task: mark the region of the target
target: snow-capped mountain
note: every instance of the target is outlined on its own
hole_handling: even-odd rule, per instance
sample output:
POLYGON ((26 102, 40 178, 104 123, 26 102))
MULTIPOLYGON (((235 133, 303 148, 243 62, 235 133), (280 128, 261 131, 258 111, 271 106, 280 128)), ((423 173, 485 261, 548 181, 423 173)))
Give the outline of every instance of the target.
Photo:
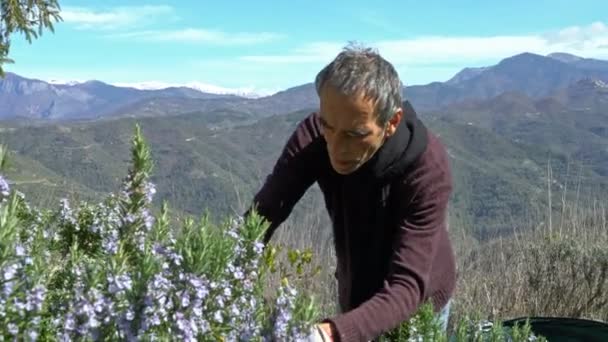
MULTIPOLYGON (((271 90, 257 90, 252 87, 242 88, 228 88, 200 82, 196 81, 184 83, 174 83, 159 81, 146 81, 142 82, 111 82, 107 84, 117 87, 138 89, 139 90, 161 90, 171 88, 187 88, 209 94, 226 95, 234 95, 247 98, 258 98, 271 95, 277 91, 271 90)), ((47 83, 55 85, 62 85, 73 86, 85 83, 90 81, 78 80, 71 80, 51 79, 46 81, 47 83)))
POLYGON ((184 83, 173 83, 158 81, 147 81, 145 82, 124 82, 112 83, 112 85, 120 87, 128 87, 143 90, 160 90, 170 88, 179 88, 183 87, 193 89, 205 93, 227 95, 233 95, 250 98, 257 98, 269 95, 272 95, 273 91, 256 91, 253 87, 245 88, 227 88, 205 83, 195 81, 184 83))
POLYGON ((209 99, 232 98, 246 100, 238 96, 204 92, 186 87, 172 87, 159 89, 143 90, 130 87, 121 87, 98 81, 86 81, 53 79, 48 81, 32 78, 27 78, 8 72, 5 77, 0 79, 0 119, 15 118, 22 118, 52 120, 87 119, 108 116, 118 109, 145 99, 162 98, 209 99))
POLYGON ((73 86, 87 82, 84 80, 68 80, 54 79, 45 80, 47 81, 45 82, 54 85, 62 85, 73 86))

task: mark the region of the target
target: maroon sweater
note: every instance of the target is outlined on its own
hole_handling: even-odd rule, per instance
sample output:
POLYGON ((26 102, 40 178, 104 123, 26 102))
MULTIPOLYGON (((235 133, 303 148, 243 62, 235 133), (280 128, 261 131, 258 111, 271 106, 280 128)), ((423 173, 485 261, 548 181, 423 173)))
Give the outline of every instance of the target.
POLYGON ((446 219, 448 202, 452 189, 451 173, 446 152, 438 138, 428 130, 417 117, 409 102, 404 102, 404 118, 396 132, 365 165, 355 172, 346 176, 336 173, 331 167, 317 114, 313 113, 300 122, 288 141, 271 173, 253 200, 257 211, 271 223, 264 240, 269 240, 276 229, 289 215, 293 207, 311 185, 317 182, 323 194, 328 212, 332 221, 337 260, 336 272, 341 313, 324 321, 334 323, 339 341, 369 341, 394 328, 412 316, 422 302, 430 299, 437 311, 445 305, 453 293, 456 280, 454 254, 448 237, 446 219))

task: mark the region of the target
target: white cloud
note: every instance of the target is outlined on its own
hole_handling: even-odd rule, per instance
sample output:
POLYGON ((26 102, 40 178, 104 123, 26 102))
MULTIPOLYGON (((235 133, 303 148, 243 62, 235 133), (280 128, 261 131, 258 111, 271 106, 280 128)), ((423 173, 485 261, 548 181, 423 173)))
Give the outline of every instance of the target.
POLYGON ((321 63, 326 62, 333 58, 340 50, 344 44, 333 42, 313 42, 293 50, 292 53, 283 55, 250 55, 242 56, 238 59, 242 61, 275 64, 286 64, 309 63, 321 63))
POLYGON ((596 22, 586 26, 588 27, 573 26, 562 29, 556 32, 547 33, 545 36, 549 42, 579 41, 592 41, 599 38, 603 37, 605 38, 608 33, 608 27, 604 23, 600 22, 596 22))
POLYGON ((81 7, 67 7, 63 9, 60 14, 64 22, 75 25, 77 29, 93 29, 106 30, 130 28, 154 22, 160 19, 166 20, 175 18, 174 10, 171 6, 163 5, 146 5, 142 6, 118 7, 103 10, 81 7))
POLYGON ((188 28, 177 30, 156 30, 142 31, 119 34, 112 35, 111 38, 123 38, 134 39, 142 41, 161 42, 177 42, 200 43, 205 43, 219 45, 246 45, 264 43, 284 38, 284 35, 268 32, 244 32, 230 33, 221 31, 196 28, 188 28))
MULTIPOLYGON (((553 52, 565 52, 574 54, 584 57, 608 58, 608 27, 603 22, 596 22, 586 26, 576 26, 564 28, 553 32, 547 32, 540 34, 518 35, 484 36, 425 36, 413 38, 396 40, 384 40, 364 43, 377 49, 383 56, 396 65, 431 65, 442 64, 447 65, 484 63, 488 61, 494 61, 523 52, 528 52, 546 55, 553 52)), ((302 46, 286 54, 274 55, 250 55, 239 57, 244 61, 273 64, 278 63, 286 64, 319 63, 327 63, 337 54, 346 43, 332 42, 314 42, 302 46)))
POLYGON ((595 22, 585 27, 575 26, 568 27, 558 31, 545 34, 544 37, 548 44, 554 44, 563 47, 564 50, 587 52, 591 55, 597 54, 601 57, 605 57, 608 56, 608 51, 606 51, 605 46, 608 45, 608 26, 602 22, 595 22))
POLYGON ((101 30, 113 30, 118 32, 109 33, 104 37, 112 39, 126 39, 151 42, 176 42, 207 43, 217 45, 248 45, 268 42, 284 38, 283 34, 268 32, 241 32, 231 33, 218 30, 199 28, 184 28, 172 30, 141 30, 144 25, 165 22, 178 19, 173 7, 166 5, 146 5, 142 6, 116 7, 101 10, 83 7, 67 7, 60 12, 65 23, 74 25, 78 29, 101 30))

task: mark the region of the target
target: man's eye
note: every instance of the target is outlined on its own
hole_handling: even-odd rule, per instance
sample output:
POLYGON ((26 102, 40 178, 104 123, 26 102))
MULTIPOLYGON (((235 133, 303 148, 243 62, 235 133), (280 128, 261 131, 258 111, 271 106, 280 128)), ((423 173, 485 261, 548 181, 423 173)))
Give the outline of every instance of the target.
POLYGON ((346 134, 350 137, 357 138, 362 138, 367 136, 369 134, 365 132, 351 131, 346 134))
POLYGON ((326 122, 322 121, 321 122, 321 127, 326 130, 330 130, 333 129, 329 126, 328 126, 326 122))

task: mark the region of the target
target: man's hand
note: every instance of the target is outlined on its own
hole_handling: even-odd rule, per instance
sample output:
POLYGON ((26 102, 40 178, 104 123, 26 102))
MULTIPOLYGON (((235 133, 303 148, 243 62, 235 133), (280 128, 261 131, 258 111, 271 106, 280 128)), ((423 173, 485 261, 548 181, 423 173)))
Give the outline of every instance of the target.
POLYGON ((325 323, 321 323, 314 326, 310 335, 307 336, 303 339, 297 340, 300 342, 334 342, 334 339, 332 337, 332 333, 330 324, 325 323))
POLYGON ((333 332, 332 327, 330 323, 322 323, 318 325, 319 328, 323 334, 323 341, 330 342, 334 342, 333 336, 333 332))

